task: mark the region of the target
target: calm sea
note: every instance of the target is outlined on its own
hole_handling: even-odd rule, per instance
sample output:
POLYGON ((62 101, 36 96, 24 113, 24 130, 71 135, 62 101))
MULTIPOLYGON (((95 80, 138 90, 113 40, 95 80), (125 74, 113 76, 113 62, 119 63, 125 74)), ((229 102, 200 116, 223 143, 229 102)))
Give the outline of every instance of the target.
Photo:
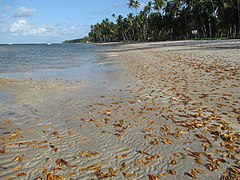
POLYGON ((26 44, 22 45, 0 45, 0 78, 28 79, 31 78, 36 79, 55 78, 80 79, 83 77, 92 76, 91 71, 96 71, 96 65, 101 59, 101 53, 105 52, 110 47, 88 44, 53 44, 49 45, 45 44, 26 44))

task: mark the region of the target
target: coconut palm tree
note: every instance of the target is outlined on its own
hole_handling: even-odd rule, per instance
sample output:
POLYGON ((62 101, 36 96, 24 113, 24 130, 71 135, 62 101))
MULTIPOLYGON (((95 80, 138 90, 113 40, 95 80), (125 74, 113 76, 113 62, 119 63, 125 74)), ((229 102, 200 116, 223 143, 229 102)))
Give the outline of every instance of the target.
POLYGON ((101 23, 91 26, 91 30, 88 37, 93 41, 97 42, 108 41, 147 41, 149 37, 152 40, 184 39, 191 38, 191 31, 196 29, 198 33, 198 37, 240 37, 240 0, 159 0, 149 1, 142 10, 137 14, 137 10, 140 5, 137 0, 129 0, 128 4, 129 8, 136 10, 136 13, 129 13, 125 19, 122 15, 117 16, 113 14, 112 18, 116 18, 116 23, 112 22, 108 19, 104 19, 101 23))
POLYGON ((149 22, 149 16, 153 8, 152 6, 152 2, 150 0, 147 5, 144 7, 143 14, 145 15, 144 20, 145 18, 145 34, 146 40, 150 40, 149 33, 149 25, 148 20, 149 22))
POLYGON ((153 2, 154 6, 154 10, 159 11, 161 10, 164 5, 165 1, 163 0, 154 0, 154 4, 153 2))
POLYGON ((135 0, 129 0, 128 4, 127 2, 129 8, 134 10, 135 8, 135 15, 137 15, 137 10, 140 6, 140 5, 139 1, 135 0))
POLYGON ((146 6, 144 6, 144 11, 148 16, 150 14, 153 8, 152 6, 152 2, 150 0, 146 6))

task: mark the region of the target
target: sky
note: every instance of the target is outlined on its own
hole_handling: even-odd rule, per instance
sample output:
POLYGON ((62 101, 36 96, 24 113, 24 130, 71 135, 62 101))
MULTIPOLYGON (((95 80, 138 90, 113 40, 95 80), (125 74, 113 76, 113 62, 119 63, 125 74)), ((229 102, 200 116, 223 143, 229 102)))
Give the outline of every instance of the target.
MULTIPOLYGON (((127 4, 128 0, 0 0, 0 44, 13 43, 59 43, 65 40, 80 38, 86 36, 90 30, 90 26, 99 22, 108 17, 111 21, 115 21, 112 16, 112 14, 121 15, 125 16, 129 13, 133 12, 133 10, 129 9, 127 4)), ((143 7, 147 0, 141 0, 141 7, 143 7)))

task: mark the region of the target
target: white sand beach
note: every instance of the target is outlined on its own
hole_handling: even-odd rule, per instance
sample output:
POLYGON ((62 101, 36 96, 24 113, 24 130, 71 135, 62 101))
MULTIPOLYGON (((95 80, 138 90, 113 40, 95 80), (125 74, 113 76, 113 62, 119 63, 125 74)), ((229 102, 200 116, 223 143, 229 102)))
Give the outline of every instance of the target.
POLYGON ((2 114, 0 125, 0 179, 135 179, 173 179, 184 180, 196 178, 201 179, 240 179, 240 161, 239 157, 240 149, 240 95, 240 40, 220 40, 218 41, 181 41, 119 44, 114 44, 110 52, 106 52, 103 56, 104 62, 98 66, 112 66, 113 70, 109 71, 95 84, 88 82, 66 81, 62 79, 40 80, 28 79, 24 80, 8 79, 0 79, 0 91, 14 98, 0 103, 0 110, 2 114))

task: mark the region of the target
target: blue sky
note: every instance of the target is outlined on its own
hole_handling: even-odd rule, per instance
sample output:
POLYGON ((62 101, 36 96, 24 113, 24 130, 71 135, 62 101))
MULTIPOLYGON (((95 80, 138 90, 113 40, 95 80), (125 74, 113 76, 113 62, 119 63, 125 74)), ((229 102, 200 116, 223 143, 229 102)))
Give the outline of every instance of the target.
MULTIPOLYGON (((101 21, 103 19, 108 18, 113 21, 112 15, 114 12, 117 16, 120 14, 124 16, 133 11, 128 8, 127 4, 128 0, 56 0, 0 0, 0 44, 7 43, 36 43, 59 42, 69 39, 79 38, 88 34, 91 25, 101 21)), ((142 6, 148 1, 146 0, 140 1, 142 6)))

